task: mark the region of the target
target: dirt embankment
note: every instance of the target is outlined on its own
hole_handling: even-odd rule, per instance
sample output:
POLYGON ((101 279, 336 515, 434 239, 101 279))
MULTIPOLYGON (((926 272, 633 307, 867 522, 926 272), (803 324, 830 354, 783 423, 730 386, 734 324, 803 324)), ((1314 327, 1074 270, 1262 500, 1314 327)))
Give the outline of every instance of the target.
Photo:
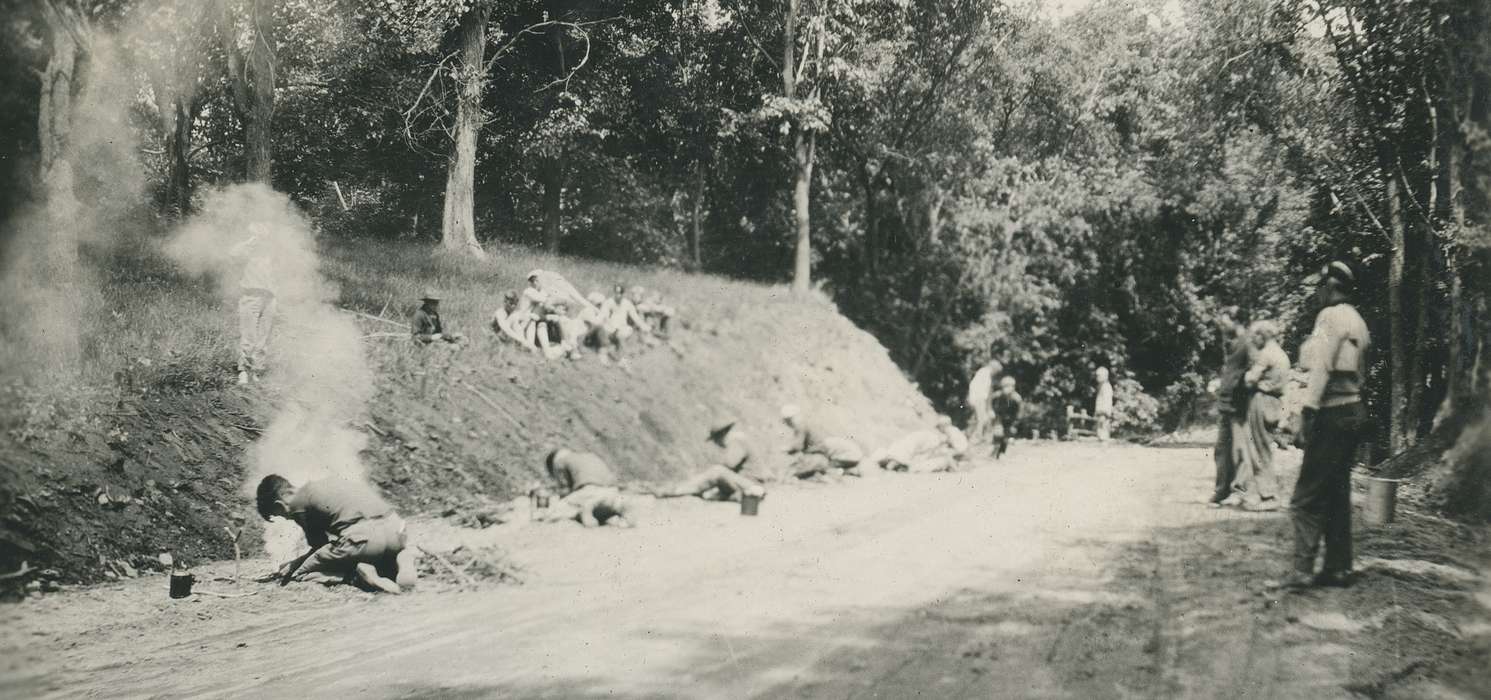
MULTIPOLYGON (((704 463, 706 428, 721 417, 734 417, 755 439, 762 457, 778 459, 784 435, 777 417, 782 403, 799 402, 830 429, 851 432, 870 447, 932 420, 931 407, 893 364, 883 348, 824 303, 792 300, 757 287, 739 290, 722 281, 718 298, 698 306, 665 344, 633 347, 627 368, 601 364, 593 354, 580 361, 544 361, 479 331, 466 347, 416 348, 378 323, 365 322, 379 386, 359 429, 370 435, 365 458, 373 481, 406 513, 460 514, 515 495, 540 475, 545 451, 560 444, 601 453, 628 481, 664 481, 704 463)), ((66 584, 129 576, 137 569, 158 567, 157 555, 165 550, 192 562, 233 556, 225 530, 246 515, 245 548, 254 551, 260 539, 245 483, 245 451, 272 416, 281 395, 273 388, 223 386, 164 389, 123 382, 96 395, 43 406, 17 395, 0 435, 0 574, 28 566, 56 570, 55 580, 66 584)), ((36 575, 0 580, 14 594, 36 575)))

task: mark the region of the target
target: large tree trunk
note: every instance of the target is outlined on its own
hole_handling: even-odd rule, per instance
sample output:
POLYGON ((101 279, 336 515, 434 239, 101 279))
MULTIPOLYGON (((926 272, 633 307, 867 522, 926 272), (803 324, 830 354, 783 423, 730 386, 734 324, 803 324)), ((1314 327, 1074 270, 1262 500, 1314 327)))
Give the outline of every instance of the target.
POLYGON ((85 20, 70 4, 45 2, 41 4, 50 36, 50 50, 41 81, 38 126, 38 134, 40 149, 39 174, 44 182, 53 182, 53 168, 68 157, 74 112, 74 100, 81 92, 86 65, 88 28, 85 20))
POLYGON ((268 0, 248 0, 248 32, 249 46, 246 54, 239 48, 237 27, 228 0, 221 0, 220 30, 226 56, 230 87, 236 114, 242 124, 244 135, 245 178, 249 181, 270 183, 272 175, 272 125, 274 110, 276 58, 274 44, 274 19, 272 3, 268 0))
POLYGON ((794 210, 796 229, 796 242, 792 289, 798 293, 806 293, 811 287, 810 193, 816 141, 816 133, 798 130, 796 136, 795 155, 794 210))
POLYGON ((567 160, 565 154, 561 153, 543 167, 542 177, 544 189, 542 201, 543 217, 543 236, 545 248, 550 252, 556 254, 560 252, 563 234, 563 190, 565 179, 567 160))
POLYGON ((485 29, 489 11, 484 4, 476 3, 463 15, 458 30, 459 60, 455 69, 460 86, 452 151, 448 166, 442 223, 442 246, 447 250, 481 257, 485 255, 476 236, 474 222, 474 178, 478 137, 485 117, 481 104, 485 81, 484 64, 485 29))
POLYGON ((190 165, 191 150, 193 146, 194 124, 200 105, 199 100, 177 97, 171 106, 169 130, 166 141, 168 164, 165 204, 166 209, 174 215, 183 216, 190 213, 193 190, 190 165))
POLYGON ((1409 412, 1407 407, 1408 361, 1405 339, 1403 284, 1405 261, 1405 239, 1398 178, 1388 173, 1386 177, 1386 193, 1389 215, 1389 229, 1391 253, 1388 277, 1389 332, 1390 338, 1390 395, 1389 446, 1392 453, 1400 452, 1409 446, 1407 429, 1409 412))
POLYGON ((862 266, 867 277, 873 277, 878 274, 880 251, 878 205, 876 187, 878 173, 873 171, 865 161, 859 167, 864 200, 864 249, 862 266))

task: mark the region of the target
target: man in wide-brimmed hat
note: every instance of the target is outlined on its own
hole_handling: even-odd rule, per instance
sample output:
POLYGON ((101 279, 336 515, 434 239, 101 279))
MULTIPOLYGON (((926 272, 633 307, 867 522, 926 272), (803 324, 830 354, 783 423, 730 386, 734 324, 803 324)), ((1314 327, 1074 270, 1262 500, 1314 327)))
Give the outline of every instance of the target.
POLYGON ((463 334, 445 331, 439 312, 440 294, 432 289, 426 289, 421 298, 421 305, 414 314, 411 326, 413 337, 416 341, 426 345, 438 340, 450 343, 460 343, 464 338, 463 334))
POLYGON ((1295 440, 1306 450, 1290 506, 1294 535, 1293 569, 1279 585, 1290 589, 1316 585, 1339 586, 1349 585, 1353 560, 1351 525, 1351 467, 1368 422, 1361 394, 1366 379, 1367 355, 1372 342, 1366 323, 1352 303, 1358 285, 1354 269, 1340 261, 1330 263, 1306 281, 1315 285, 1323 307, 1317 316, 1312 334, 1300 349, 1300 364, 1309 376, 1303 400, 1302 423, 1295 440), (1316 554, 1323 540, 1325 561, 1318 575, 1314 569, 1316 554))
POLYGON ((753 461, 753 453, 746 436, 737 426, 734 418, 717 420, 706 439, 718 450, 714 461, 696 476, 674 486, 654 493, 659 497, 698 496, 702 498, 712 493, 717 500, 729 500, 743 495, 764 496, 766 491, 762 483, 767 476, 759 465, 753 461))

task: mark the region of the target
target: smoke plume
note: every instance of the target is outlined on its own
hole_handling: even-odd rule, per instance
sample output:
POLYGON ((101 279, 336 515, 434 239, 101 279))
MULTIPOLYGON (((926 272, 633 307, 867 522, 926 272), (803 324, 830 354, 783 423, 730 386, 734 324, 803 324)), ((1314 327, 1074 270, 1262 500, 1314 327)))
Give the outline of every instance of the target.
MULTIPOLYGON (((263 435, 248 454, 248 486, 251 490, 263 476, 275 472, 297 483, 331 476, 362 481, 367 475, 358 454, 365 447, 365 436, 350 427, 363 419, 374 379, 364 354, 359 331, 350 318, 334 309, 336 290, 321 274, 311 225, 286 196, 258 183, 231 186, 206 195, 200 212, 184 224, 165 247, 168 255, 191 273, 214 275, 228 299, 237 299, 244 262, 232 255, 233 248, 254 236, 258 255, 265 256, 276 309, 264 382, 271 393, 278 395, 280 406, 263 435)), ((272 555, 288 558, 299 534, 292 526, 268 529, 265 545, 272 555)))

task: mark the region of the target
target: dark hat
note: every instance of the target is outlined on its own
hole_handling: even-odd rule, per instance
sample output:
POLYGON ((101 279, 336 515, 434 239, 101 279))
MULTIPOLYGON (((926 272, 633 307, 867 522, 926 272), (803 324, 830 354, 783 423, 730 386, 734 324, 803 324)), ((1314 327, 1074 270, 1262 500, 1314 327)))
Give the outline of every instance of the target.
POLYGON ((710 430, 707 441, 717 441, 723 438, 732 429, 736 422, 732 417, 731 419, 726 419, 716 422, 710 430))

